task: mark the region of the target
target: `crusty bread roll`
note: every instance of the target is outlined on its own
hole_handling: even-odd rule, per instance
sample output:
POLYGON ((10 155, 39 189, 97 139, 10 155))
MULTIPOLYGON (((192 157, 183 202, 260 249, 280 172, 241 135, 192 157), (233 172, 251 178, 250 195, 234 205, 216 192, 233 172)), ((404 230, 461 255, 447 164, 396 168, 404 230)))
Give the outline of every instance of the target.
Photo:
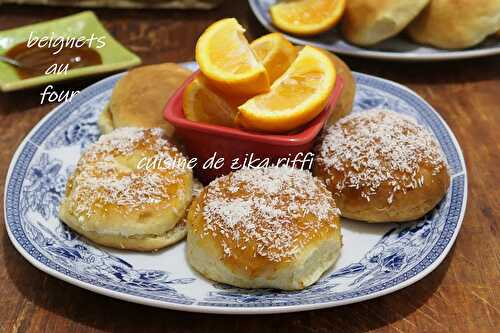
POLYGON ((348 218, 369 222, 400 222, 418 219, 431 210, 444 197, 450 182, 446 164, 439 145, 433 136, 413 119, 388 110, 372 110, 364 112, 351 114, 327 129, 323 139, 317 148, 317 157, 313 171, 315 175, 324 180, 328 187, 332 192, 342 215, 348 218))
POLYGON ((185 237, 186 229, 184 218, 192 198, 193 179, 191 170, 185 165, 186 158, 167 140, 163 129, 118 128, 109 134, 103 136, 83 153, 74 172, 68 180, 65 196, 60 207, 59 216, 70 228, 99 244, 121 249, 128 249, 144 251, 156 250, 176 242, 185 237))
POLYGON ((98 124, 102 133, 108 133, 116 128, 125 127, 161 128, 166 131, 167 136, 171 137, 174 131, 173 126, 166 121, 163 116, 164 108, 170 98, 173 94, 191 74, 189 70, 179 65, 171 63, 165 63, 163 64, 144 66, 130 70, 115 86, 109 103, 98 119, 98 124))
POLYGON ((461 49, 471 47, 478 44, 488 36, 493 34, 500 29, 500 0, 431 0, 429 6, 408 26, 407 31, 410 37, 417 42, 430 45, 435 47, 447 49, 461 49))
POLYGON ((375 1, 365 0, 349 0, 346 4, 346 8, 342 24, 342 33, 347 40, 354 44, 365 46, 370 46, 396 35, 404 29, 421 11, 428 4, 429 0, 379 0, 375 1))
POLYGON ((243 169, 217 179, 208 185, 193 203, 188 214, 187 258, 190 264, 205 277, 220 282, 243 288, 274 288, 288 290, 302 289, 314 283, 337 259, 341 246, 340 222, 333 198, 322 182, 306 171, 284 167, 278 168, 274 167, 266 169, 243 169))

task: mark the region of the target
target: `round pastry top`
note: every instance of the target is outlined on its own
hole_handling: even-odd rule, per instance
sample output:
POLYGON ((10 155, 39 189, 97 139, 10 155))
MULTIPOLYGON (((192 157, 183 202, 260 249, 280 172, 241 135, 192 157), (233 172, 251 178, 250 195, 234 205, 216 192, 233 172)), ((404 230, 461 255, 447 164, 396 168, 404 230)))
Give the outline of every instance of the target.
POLYGON ((392 111, 377 109, 365 112, 352 114, 340 120, 334 125, 328 128, 318 149, 315 169, 329 176, 326 180, 329 186, 334 186, 333 190, 340 192, 346 188, 352 188, 360 190, 362 197, 369 201, 371 196, 375 195, 381 187, 390 187, 387 200, 390 204, 395 192, 403 192, 423 186, 423 177, 420 172, 421 168, 429 169, 433 175, 439 174, 442 168, 446 168, 446 164, 440 147, 435 138, 412 118, 392 111))
POLYGON ((178 197, 191 196, 191 171, 186 166, 186 159, 176 147, 166 139, 164 130, 158 128, 146 129, 127 127, 117 129, 110 133, 100 137, 98 141, 87 148, 82 155, 73 174, 68 182, 66 194, 73 206, 74 213, 78 216, 91 216, 97 212, 102 214, 109 210, 117 211, 124 214, 153 209, 164 209, 174 202, 178 197))
POLYGON ((312 176, 310 172, 287 167, 274 167, 262 169, 243 169, 217 179, 207 186, 200 196, 197 207, 199 219, 193 221, 193 228, 204 237, 210 235, 221 247, 225 258, 233 258, 236 262, 252 262, 258 267, 259 261, 272 262, 286 262, 290 260, 308 244, 315 240, 327 237, 333 233, 340 233, 339 212, 331 195, 323 183, 312 176))

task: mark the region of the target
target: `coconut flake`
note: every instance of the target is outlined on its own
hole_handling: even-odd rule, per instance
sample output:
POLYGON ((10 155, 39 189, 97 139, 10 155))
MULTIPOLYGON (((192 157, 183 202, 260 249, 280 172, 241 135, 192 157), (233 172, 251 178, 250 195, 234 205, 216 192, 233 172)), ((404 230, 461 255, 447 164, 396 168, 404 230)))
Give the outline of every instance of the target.
POLYGON ((162 129, 145 129, 128 127, 117 129, 106 135, 101 136, 98 141, 87 148, 80 158, 75 171, 69 182, 68 193, 76 214, 82 222, 82 216, 90 217, 96 210, 105 209, 108 205, 122 207, 125 212, 142 208, 148 205, 156 205, 168 201, 173 195, 182 196, 182 192, 171 193, 172 185, 180 185, 183 180, 182 175, 190 171, 174 165, 171 169, 165 170, 156 169, 150 170, 139 169, 133 165, 124 164, 122 159, 130 158, 139 152, 146 154, 162 154, 179 158, 184 158, 172 144, 166 140, 162 129))
POLYGON ((392 204, 395 192, 405 192, 410 189, 424 187, 424 177, 419 174, 420 168, 424 165, 432 169, 434 175, 439 173, 442 168, 446 166, 443 154, 435 138, 412 118, 389 110, 374 109, 366 112, 352 114, 340 120, 334 125, 327 129, 318 151, 317 163, 327 169, 333 169, 344 175, 333 184, 340 194, 345 188, 354 188, 361 191, 361 196, 369 202, 371 196, 377 194, 382 184, 388 184, 392 189, 388 195, 387 202, 392 204))
MULTIPOLYGON (((263 257, 276 262, 292 258, 320 229, 329 228, 335 229, 334 218, 339 212, 330 193, 320 181, 312 177, 309 172, 288 167, 273 167, 262 169, 243 169, 214 181, 207 187, 202 212, 205 221, 203 235, 220 235, 224 238, 233 241, 239 249, 246 249, 249 244, 254 244, 255 251, 253 255, 263 257), (305 219, 306 215, 312 218, 305 219)), ((232 252, 228 242, 223 241, 225 256, 230 256, 232 252)))

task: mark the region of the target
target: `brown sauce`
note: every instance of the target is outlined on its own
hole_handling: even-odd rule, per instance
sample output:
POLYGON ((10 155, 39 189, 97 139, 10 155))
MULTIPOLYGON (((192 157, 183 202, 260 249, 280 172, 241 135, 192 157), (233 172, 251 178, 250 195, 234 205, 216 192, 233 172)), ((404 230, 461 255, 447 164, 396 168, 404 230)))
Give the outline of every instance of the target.
POLYGON ((15 67, 16 71, 20 78, 24 79, 37 76, 45 75, 47 70, 56 63, 58 67, 65 67, 66 63, 68 66, 68 70, 73 69, 102 64, 102 60, 100 54, 95 50, 86 46, 75 48, 64 47, 57 54, 53 54, 59 49, 34 46, 27 48, 27 42, 22 42, 8 50, 5 56, 18 61, 25 65, 23 68, 15 67))

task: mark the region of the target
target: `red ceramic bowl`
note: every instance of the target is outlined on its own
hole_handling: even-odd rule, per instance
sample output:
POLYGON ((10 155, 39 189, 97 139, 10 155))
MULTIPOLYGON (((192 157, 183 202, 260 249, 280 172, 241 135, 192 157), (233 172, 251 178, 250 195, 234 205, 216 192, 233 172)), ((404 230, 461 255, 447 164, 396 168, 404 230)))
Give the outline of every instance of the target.
POLYGON ((176 136, 181 139, 189 156, 198 160, 194 169, 195 176, 205 184, 219 176, 227 174, 242 167, 245 157, 247 162, 246 166, 256 166, 260 163, 265 163, 267 158, 274 163, 282 159, 280 163, 289 162, 297 167, 307 168, 311 162, 312 158, 309 153, 317 136, 325 124, 342 91, 343 83, 338 76, 327 107, 314 119, 305 126, 299 133, 278 135, 274 134, 267 134, 191 121, 185 118, 183 107, 183 93, 188 84, 195 79, 198 72, 194 72, 174 94, 166 105, 164 112, 164 118, 175 127, 176 136), (214 164, 219 159, 219 165, 214 164), (295 157, 296 162, 292 163, 295 157))

